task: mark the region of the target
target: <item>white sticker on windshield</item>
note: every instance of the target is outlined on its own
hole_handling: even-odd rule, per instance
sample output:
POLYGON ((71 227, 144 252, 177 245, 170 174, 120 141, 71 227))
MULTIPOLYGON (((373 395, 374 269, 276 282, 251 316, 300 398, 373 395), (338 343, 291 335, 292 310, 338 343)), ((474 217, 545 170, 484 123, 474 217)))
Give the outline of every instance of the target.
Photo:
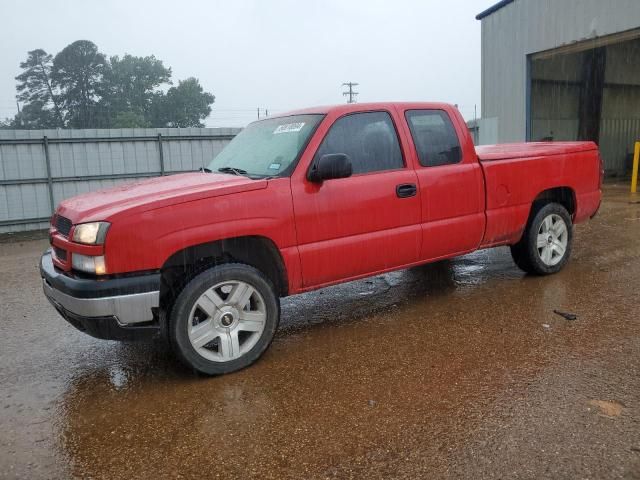
POLYGON ((276 170, 280 169, 281 164, 279 163, 271 163, 268 168, 272 170, 276 170))
POLYGON ((305 123, 303 122, 299 122, 297 123, 293 123, 280 125, 274 130, 273 134, 289 133, 294 132, 298 132, 304 127, 305 123))

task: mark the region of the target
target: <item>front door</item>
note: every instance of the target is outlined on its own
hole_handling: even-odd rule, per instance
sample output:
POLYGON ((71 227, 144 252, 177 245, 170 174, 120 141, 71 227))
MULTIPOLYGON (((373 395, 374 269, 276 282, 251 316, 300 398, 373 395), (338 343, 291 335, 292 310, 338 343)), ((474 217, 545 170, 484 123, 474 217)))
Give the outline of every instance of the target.
POLYGON ((389 112, 377 111, 349 114, 338 118, 331 126, 314 156, 314 160, 325 154, 345 153, 352 161, 353 173, 349 178, 327 180, 321 183, 313 183, 304 178, 292 178, 292 190, 304 288, 318 286, 416 262, 420 254, 421 232, 420 222, 421 206, 416 174, 403 157, 394 123, 389 112))

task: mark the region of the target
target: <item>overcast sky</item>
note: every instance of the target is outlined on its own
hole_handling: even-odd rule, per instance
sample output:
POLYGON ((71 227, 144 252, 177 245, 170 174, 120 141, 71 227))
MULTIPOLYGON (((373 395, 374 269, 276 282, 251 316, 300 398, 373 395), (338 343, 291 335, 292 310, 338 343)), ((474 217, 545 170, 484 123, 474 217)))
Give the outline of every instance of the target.
POLYGON ((154 55, 172 68, 174 82, 190 76, 197 77, 205 89, 216 96, 213 112, 206 122, 207 126, 241 126, 255 119, 257 106, 275 113, 296 108, 344 102, 342 82, 358 82, 359 101, 411 100, 456 102, 467 119, 473 118, 475 103, 480 115, 480 22, 473 17, 497 0, 396 0, 382 1, 317 0, 194 1, 134 0, 16 1, 0 0, 0 16, 3 20, 0 47, 0 119, 16 114, 14 77, 20 72, 19 63, 25 59, 27 51, 41 48, 54 55, 71 42, 80 39, 92 40, 107 55, 154 55))

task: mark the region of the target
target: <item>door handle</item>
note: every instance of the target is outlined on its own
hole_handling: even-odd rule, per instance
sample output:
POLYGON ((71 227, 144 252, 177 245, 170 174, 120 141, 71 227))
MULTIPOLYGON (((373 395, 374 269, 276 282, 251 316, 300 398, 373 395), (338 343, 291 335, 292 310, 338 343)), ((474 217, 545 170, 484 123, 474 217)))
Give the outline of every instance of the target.
POLYGON ((397 197, 402 198, 414 197, 417 193, 417 188, 415 184, 401 184, 396 186, 396 193, 397 197))

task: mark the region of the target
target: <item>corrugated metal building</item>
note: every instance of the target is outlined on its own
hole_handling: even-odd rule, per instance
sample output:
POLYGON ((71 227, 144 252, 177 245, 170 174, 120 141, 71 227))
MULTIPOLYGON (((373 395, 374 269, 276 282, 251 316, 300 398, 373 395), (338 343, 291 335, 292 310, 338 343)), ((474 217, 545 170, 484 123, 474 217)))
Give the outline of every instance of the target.
POLYGON ((550 139, 557 140, 593 140, 599 143, 608 174, 624 174, 629 165, 634 140, 640 140, 640 0, 504 0, 476 16, 482 23, 482 118, 497 120, 497 140, 501 142, 550 139))

